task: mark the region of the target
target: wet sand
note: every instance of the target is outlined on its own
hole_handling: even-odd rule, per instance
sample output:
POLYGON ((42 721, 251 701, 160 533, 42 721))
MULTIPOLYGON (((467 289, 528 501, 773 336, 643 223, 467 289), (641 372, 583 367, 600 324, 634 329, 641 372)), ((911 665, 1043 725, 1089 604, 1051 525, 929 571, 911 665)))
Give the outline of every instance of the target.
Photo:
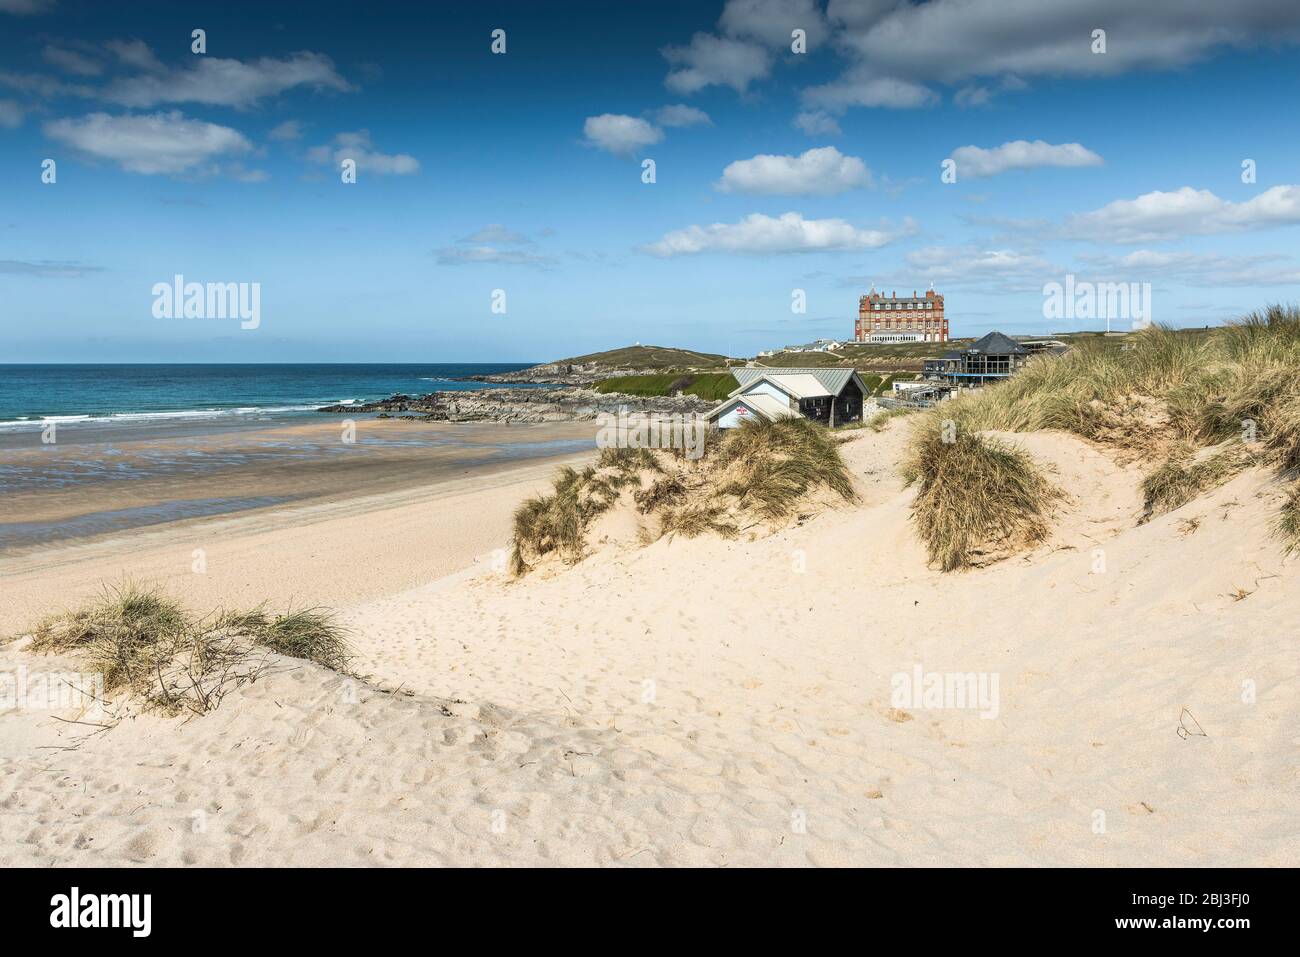
POLYGON ((316 421, 250 426, 198 434, 182 431, 77 434, 74 429, 61 430, 57 444, 43 445, 37 432, 7 437, 0 451, 0 555, 11 557, 55 544, 106 536, 140 528, 299 503, 333 502, 440 484, 454 478, 492 474, 526 462, 548 461, 594 448, 594 427, 591 423, 501 424, 432 423, 381 419, 356 419, 354 435, 345 435, 342 419, 316 421))

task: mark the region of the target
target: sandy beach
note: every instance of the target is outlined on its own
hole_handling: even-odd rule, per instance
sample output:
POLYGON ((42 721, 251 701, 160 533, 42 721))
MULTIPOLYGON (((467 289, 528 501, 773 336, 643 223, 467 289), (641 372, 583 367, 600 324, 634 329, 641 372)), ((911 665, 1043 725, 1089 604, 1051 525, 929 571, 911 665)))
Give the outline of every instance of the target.
POLYGON ((456 571, 506 544, 513 505, 542 485, 558 463, 586 457, 571 450, 592 444, 592 428, 583 422, 537 425, 446 425, 370 419, 359 421, 356 444, 339 443, 340 427, 334 420, 181 439, 139 439, 114 444, 114 465, 126 458, 129 478, 113 482, 99 478, 105 453, 101 444, 5 452, 7 466, 40 456, 44 468, 66 472, 73 462, 91 479, 17 491, 6 500, 6 517, 65 534, 81 525, 88 533, 46 542, 20 541, 0 551, 0 572, 6 580, 5 601, 0 604, 0 632, 22 626, 48 606, 51 586, 57 583, 60 600, 71 602, 92 596, 104 581, 147 580, 173 587, 199 605, 267 600, 337 606, 388 588, 407 586, 456 571), (215 501, 217 513, 195 518, 178 517, 175 502, 215 501), (147 524, 117 528, 86 521, 86 517, 124 515, 128 524, 136 512, 145 512, 147 524), (159 467, 184 456, 198 457, 206 471, 159 467))
MULTIPOLYGON (((9 633, 123 575, 152 580, 193 606, 306 603, 336 607, 355 636, 360 681, 291 658, 199 719, 138 714, 108 730, 59 722, 73 713, 28 711, 0 715, 0 864, 425 865, 1283 865, 1300 855, 1294 824, 1297 744, 1296 559, 1286 559, 1269 528, 1281 492, 1271 475, 1253 469, 1177 512, 1138 525, 1140 472, 1065 433, 1035 432, 1015 437, 1068 495, 1047 542, 1022 557, 955 575, 930 569, 908 520, 911 495, 897 473, 908 424, 904 419, 841 446, 859 496, 855 504, 811 507, 775 535, 639 541, 636 513, 617 510, 599 525, 586 560, 512 580, 503 564, 513 507, 546 484, 553 459, 336 501, 321 499, 38 550, 0 561, 5 584, 0 626, 9 633), (916 670, 996 677, 996 696, 971 708, 905 700, 916 670), (206 572, 191 572, 193 549, 206 550, 206 572)), ((30 655, 22 640, 0 649, 0 670, 71 670, 76 662, 30 655)))

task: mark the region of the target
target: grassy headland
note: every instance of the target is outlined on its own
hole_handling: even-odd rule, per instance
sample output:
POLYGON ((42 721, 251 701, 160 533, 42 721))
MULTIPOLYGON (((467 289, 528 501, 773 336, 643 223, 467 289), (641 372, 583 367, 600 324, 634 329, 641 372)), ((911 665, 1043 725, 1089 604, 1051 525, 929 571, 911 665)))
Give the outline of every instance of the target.
POLYGON ((720 401, 737 388, 737 382, 730 373, 691 373, 670 372, 662 374, 625 376, 605 379, 595 384, 595 390, 602 393, 616 393, 647 397, 670 396, 680 393, 713 401, 720 401))
POLYGON ((731 360, 722 355, 697 352, 692 350, 646 345, 637 345, 585 355, 557 360, 549 364, 602 368, 613 370, 668 370, 725 369, 731 360))

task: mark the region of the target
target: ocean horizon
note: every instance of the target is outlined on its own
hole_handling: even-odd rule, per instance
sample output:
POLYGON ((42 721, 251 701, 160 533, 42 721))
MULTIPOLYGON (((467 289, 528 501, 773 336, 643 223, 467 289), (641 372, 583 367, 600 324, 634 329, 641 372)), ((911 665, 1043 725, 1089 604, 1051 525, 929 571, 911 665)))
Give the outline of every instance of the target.
POLYGON ((496 374, 528 368, 536 363, 198 363, 0 364, 0 430, 20 429, 38 423, 143 423, 175 420, 286 417, 314 412, 320 405, 361 404, 398 393, 421 394, 437 391, 473 391, 490 385, 462 379, 467 376, 496 374))

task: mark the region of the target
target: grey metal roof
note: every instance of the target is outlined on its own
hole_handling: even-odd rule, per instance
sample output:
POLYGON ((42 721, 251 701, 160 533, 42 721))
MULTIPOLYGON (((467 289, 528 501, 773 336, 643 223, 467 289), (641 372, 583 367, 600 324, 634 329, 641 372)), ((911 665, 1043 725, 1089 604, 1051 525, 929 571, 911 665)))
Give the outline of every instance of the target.
MULTIPOLYGON (((852 377, 857 374, 853 368, 780 368, 758 367, 756 368, 732 368, 732 373, 741 388, 747 387, 760 378, 766 376, 778 381, 782 375, 811 375, 832 395, 838 396, 852 377)), ((863 383, 859 379, 859 388, 863 388, 864 393, 863 383)))
POLYGON ((965 351, 996 355, 1025 354, 1029 351, 1014 340, 999 332, 995 331, 987 334, 972 345, 965 351))

